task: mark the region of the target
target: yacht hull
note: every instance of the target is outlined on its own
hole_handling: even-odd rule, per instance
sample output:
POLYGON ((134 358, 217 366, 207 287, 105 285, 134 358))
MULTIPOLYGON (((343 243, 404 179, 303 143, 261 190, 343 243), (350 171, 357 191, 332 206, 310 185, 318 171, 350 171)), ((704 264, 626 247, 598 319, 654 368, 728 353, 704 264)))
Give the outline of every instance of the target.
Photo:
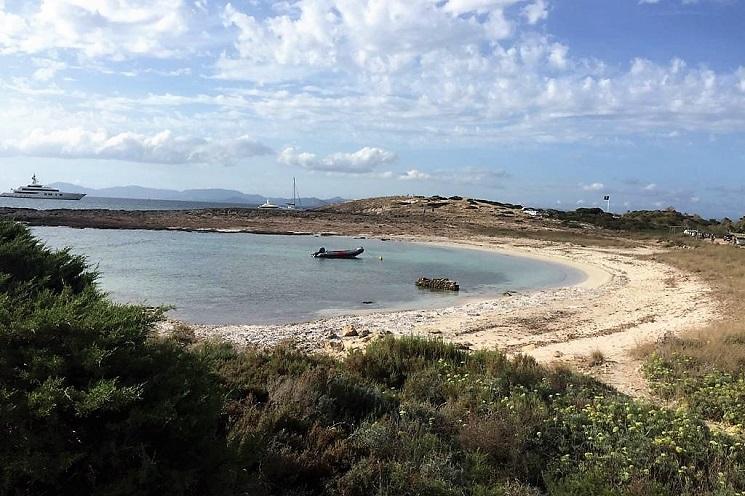
POLYGON ((69 193, 55 193, 55 196, 47 196, 34 193, 14 193, 0 193, 0 197, 13 198, 38 199, 43 200, 79 200, 86 196, 85 194, 69 193))

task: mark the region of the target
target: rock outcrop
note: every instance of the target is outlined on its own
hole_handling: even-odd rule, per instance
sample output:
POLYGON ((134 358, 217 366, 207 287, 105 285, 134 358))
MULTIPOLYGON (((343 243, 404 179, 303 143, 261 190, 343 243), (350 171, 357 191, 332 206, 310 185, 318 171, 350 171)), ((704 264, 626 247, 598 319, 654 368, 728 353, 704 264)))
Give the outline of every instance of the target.
POLYGON ((423 288, 431 289, 436 290, 459 291, 459 284, 455 281, 445 278, 435 278, 431 279, 424 277, 420 277, 416 282, 416 286, 423 288))

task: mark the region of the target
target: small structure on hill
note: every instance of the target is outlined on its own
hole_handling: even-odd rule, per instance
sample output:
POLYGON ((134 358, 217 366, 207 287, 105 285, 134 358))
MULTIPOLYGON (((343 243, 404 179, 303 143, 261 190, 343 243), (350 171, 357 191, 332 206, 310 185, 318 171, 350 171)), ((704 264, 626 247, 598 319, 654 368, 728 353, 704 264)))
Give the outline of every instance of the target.
POLYGON ((436 278, 430 279, 425 277, 421 277, 415 283, 417 287, 430 289, 435 290, 460 291, 459 284, 455 281, 445 278, 436 278))

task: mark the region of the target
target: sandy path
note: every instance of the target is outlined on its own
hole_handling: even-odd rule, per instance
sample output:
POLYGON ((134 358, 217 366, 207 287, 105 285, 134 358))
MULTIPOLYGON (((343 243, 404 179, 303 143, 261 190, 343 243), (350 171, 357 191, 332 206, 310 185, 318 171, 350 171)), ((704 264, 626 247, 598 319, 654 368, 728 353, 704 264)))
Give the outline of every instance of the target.
POLYGON ((413 240, 499 251, 511 255, 532 257, 559 262, 581 269, 588 277, 575 286, 511 295, 489 300, 475 301, 447 308, 339 316, 305 323, 273 326, 240 325, 236 326, 195 326, 195 332, 202 337, 219 337, 235 343, 268 346, 290 339, 306 350, 326 350, 339 353, 363 345, 375 336, 384 334, 433 336, 459 343, 471 349, 498 348, 511 353, 526 353, 545 363, 556 361, 570 363, 628 394, 635 396, 646 396, 646 386, 638 370, 640 365, 628 352, 641 343, 654 341, 667 333, 676 333, 703 325, 716 318, 717 308, 708 286, 691 275, 652 260, 641 260, 641 256, 654 254, 655 248, 630 249, 586 247, 540 241, 485 238, 459 242, 433 238, 418 238, 413 240), (601 366, 588 368, 585 359, 595 350, 601 351, 607 362, 601 366))

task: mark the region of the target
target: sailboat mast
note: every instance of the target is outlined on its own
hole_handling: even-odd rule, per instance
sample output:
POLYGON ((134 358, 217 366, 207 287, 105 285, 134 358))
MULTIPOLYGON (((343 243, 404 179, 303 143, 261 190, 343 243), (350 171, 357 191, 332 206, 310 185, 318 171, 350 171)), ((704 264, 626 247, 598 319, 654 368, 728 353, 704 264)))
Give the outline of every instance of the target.
POLYGON ((294 201, 296 202, 298 207, 302 209, 302 205, 300 197, 296 190, 295 183, 295 179, 293 176, 293 187, 295 199, 294 201))

